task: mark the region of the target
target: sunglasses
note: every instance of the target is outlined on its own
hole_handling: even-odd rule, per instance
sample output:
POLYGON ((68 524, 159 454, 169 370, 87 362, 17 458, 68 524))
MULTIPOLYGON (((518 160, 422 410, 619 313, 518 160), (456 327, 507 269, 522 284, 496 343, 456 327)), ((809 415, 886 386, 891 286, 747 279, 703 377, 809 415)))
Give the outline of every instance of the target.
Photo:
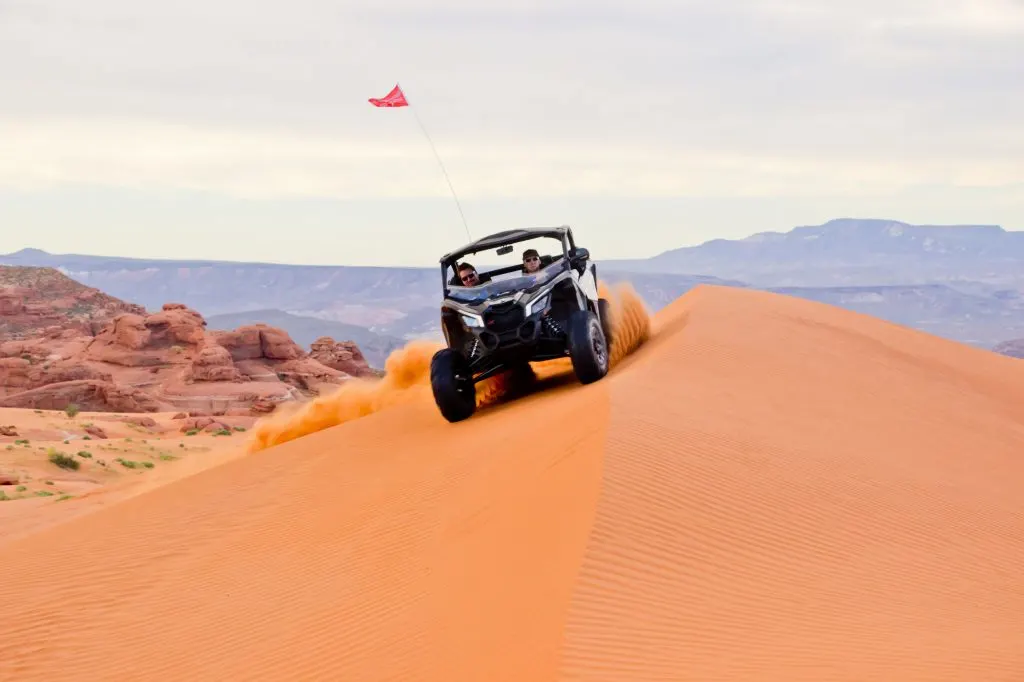
POLYGON ((529 256, 531 257, 524 258, 523 262, 531 262, 538 261, 540 260, 538 256, 529 256))

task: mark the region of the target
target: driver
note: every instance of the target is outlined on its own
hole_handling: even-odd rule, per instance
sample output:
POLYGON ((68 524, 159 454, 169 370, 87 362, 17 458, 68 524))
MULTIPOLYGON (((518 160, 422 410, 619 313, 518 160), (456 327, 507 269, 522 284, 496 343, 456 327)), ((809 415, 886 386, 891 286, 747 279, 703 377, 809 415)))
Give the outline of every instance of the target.
POLYGON ((491 280, 488 275, 480 276, 473 265, 467 262, 464 262, 459 265, 458 271, 459 279, 461 280, 462 286, 473 287, 491 280))
POLYGON ((523 254, 523 263, 524 273, 529 274, 538 272, 541 268, 541 262, 539 254, 537 250, 532 248, 524 251, 523 254))

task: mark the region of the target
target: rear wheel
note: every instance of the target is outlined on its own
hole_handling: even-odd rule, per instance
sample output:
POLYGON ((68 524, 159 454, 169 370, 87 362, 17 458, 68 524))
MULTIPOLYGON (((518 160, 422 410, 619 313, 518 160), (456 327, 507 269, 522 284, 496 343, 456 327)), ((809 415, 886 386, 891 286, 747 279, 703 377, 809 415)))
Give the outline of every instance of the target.
POLYGON ((441 414, 450 422, 456 422, 468 418, 475 412, 476 404, 475 386, 467 362, 457 351, 447 348, 439 351, 432 357, 430 374, 433 396, 441 414))
POLYGON ((589 310, 577 310, 572 313, 569 322, 569 352, 575 374, 581 383, 588 384, 603 378, 608 371, 609 354, 604 332, 596 314, 589 310))

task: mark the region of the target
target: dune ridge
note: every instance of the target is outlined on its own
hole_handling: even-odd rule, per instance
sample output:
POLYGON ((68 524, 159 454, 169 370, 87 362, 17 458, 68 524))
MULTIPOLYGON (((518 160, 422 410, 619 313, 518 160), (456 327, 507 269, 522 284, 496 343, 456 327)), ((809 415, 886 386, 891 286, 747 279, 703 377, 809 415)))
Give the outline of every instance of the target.
MULTIPOLYGON (((255 452, 401 404, 413 401, 427 401, 433 404, 429 382, 430 359, 442 345, 418 339, 392 352, 385 364, 385 376, 381 379, 352 379, 333 391, 301 405, 287 405, 256 423, 247 447, 249 452, 255 452)), ((608 299, 612 311, 611 320, 613 339, 609 352, 612 367, 641 346, 650 336, 651 323, 649 313, 643 301, 630 284, 625 282, 610 287, 599 281, 599 295, 608 299)), ((571 363, 567 359, 538 363, 543 369, 532 367, 526 372, 506 372, 484 380, 476 386, 478 408, 493 405, 505 399, 520 397, 530 391, 539 377, 571 371, 571 363)))
POLYGON ((1018 482, 1024 479, 1024 370, 1019 361, 820 304, 762 292, 700 286, 652 318, 649 338, 604 380, 593 384, 556 383, 453 427, 439 418, 431 400, 405 399, 385 410, 254 453, 6 545, 0 602, 12 605, 0 622, 0 680, 180 679, 477 681, 482 680, 1013 680, 1024 674, 1024 520, 1018 482))
POLYGON ((1006 680, 1024 677, 1024 578, 1012 577, 1024 555, 1024 509, 1017 484, 1024 479, 1024 369, 993 354, 827 306, 754 291, 733 296, 702 288, 660 312, 659 327, 684 332, 656 338, 660 346, 619 377, 611 399, 602 493, 567 617, 558 680, 632 680, 1006 680))

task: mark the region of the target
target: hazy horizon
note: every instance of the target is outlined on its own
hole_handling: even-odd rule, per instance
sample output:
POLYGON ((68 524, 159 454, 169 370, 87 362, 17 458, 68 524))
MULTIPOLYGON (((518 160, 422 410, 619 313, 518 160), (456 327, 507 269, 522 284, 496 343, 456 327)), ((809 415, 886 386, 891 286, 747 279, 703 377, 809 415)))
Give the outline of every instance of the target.
POLYGON ((51 0, 0 0, 0 85, 9 96, 0 115, 0 254, 30 247, 57 253, 321 264, 428 265, 467 237, 447 185, 411 109, 377 109, 367 103, 400 82, 444 160, 475 237, 511 227, 570 224, 598 259, 643 257, 721 237, 732 239, 845 217, 893 219, 918 224, 997 224, 1009 230, 1024 229, 1024 89, 1024 1, 978 0, 937 5, 921 0, 874 0, 828 9, 808 0, 740 0, 727 5, 681 1, 503 3, 440 0, 426 10, 408 1, 353 2, 298 1, 281 8, 232 2, 147 6, 116 0, 71 6, 51 0))

